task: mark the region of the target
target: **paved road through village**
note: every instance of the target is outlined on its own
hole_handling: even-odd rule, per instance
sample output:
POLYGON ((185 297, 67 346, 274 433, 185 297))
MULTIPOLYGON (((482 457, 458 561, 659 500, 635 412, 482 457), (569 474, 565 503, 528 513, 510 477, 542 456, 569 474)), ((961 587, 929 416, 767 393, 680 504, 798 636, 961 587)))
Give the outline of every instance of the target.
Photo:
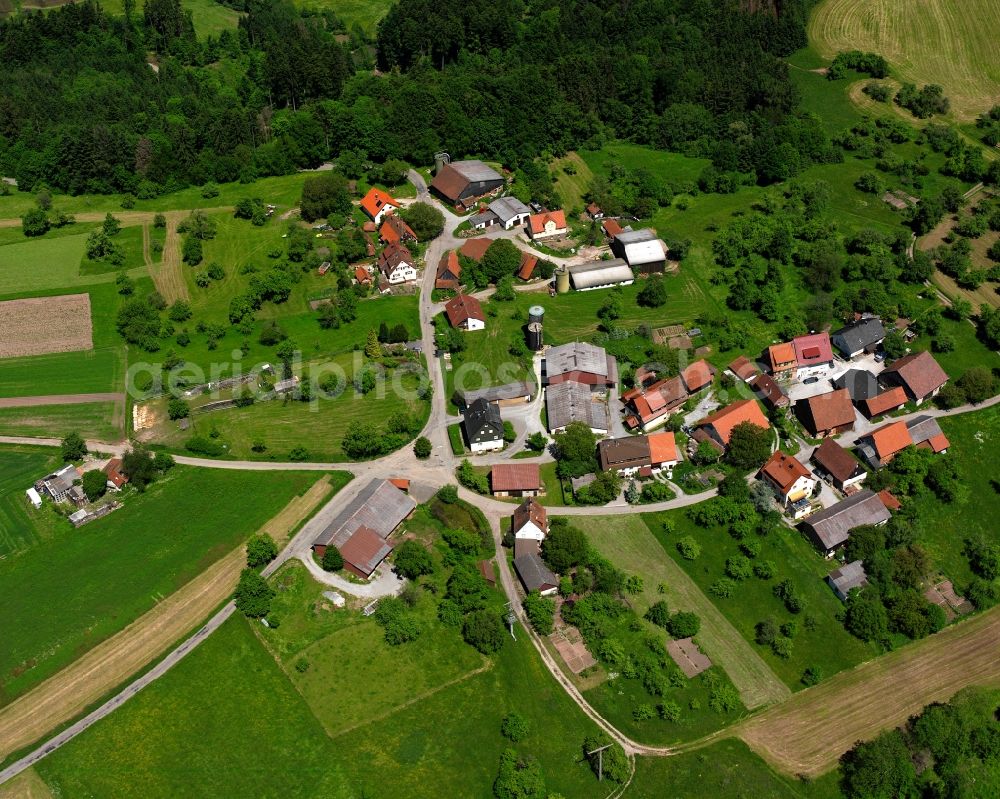
MULTIPOLYGON (((432 409, 423 433, 433 444, 432 456, 426 461, 416 461, 409 446, 378 460, 358 463, 282 463, 207 459, 176 455, 176 462, 194 467, 253 470, 349 470, 356 478, 308 521, 263 573, 268 576, 293 557, 310 564, 310 544, 334 517, 371 479, 406 476, 430 490, 453 482, 459 460, 451 452, 447 432, 448 424, 457 420, 448 416, 443 374, 440 363, 435 357, 433 317, 440 309, 432 300, 437 264, 445 251, 458 246, 464 241, 451 233, 462 220, 431 198, 424 180, 414 171, 409 177, 416 187, 418 200, 433 202, 445 216, 444 232, 428 245, 420 301, 421 338, 433 388, 432 409)), ((104 717, 169 670, 223 624, 236 611, 231 601, 193 634, 115 696, 0 772, 0 784, 12 778, 104 717)), ((523 633, 530 636, 548 670, 581 709, 631 755, 666 756, 704 743, 698 742, 681 747, 650 747, 631 740, 597 713, 564 673, 526 622, 523 633)), ((460 489, 461 496, 484 511, 493 529, 501 584, 521 620, 525 622, 514 578, 501 548, 502 523, 511 513, 512 505, 460 489)), ((570 507, 557 509, 560 515, 615 515, 683 508, 706 500, 716 495, 715 489, 692 495, 680 495, 668 501, 636 508, 618 504, 600 508, 570 507)), ((976 406, 965 406, 949 411, 925 409, 915 415, 947 416, 984 408, 1000 403, 1000 395, 976 406)), ((121 455, 128 443, 87 442, 92 451, 121 455)), ((60 440, 0 436, 0 443, 58 445, 60 440)), ((521 440, 534 422, 524 414, 515 418, 521 440)), ((310 569, 314 577, 342 589, 343 585, 319 569, 310 569)), ((476 460, 484 464, 501 462, 511 455, 507 452, 476 460)), ((498 231, 487 236, 514 238, 516 231, 498 231)), ((547 452, 539 460, 552 460, 547 452)), ((531 249, 518 241, 520 248, 531 249)))

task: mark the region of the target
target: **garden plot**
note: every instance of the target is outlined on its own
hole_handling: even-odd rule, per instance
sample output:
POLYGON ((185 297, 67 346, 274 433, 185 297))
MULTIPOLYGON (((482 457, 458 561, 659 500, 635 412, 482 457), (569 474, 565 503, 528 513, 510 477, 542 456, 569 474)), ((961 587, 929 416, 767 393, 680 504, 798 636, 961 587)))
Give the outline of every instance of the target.
POLYGON ((93 349, 91 313, 89 293, 11 300, 0 303, 0 358, 28 356, 52 353, 80 351, 93 349))

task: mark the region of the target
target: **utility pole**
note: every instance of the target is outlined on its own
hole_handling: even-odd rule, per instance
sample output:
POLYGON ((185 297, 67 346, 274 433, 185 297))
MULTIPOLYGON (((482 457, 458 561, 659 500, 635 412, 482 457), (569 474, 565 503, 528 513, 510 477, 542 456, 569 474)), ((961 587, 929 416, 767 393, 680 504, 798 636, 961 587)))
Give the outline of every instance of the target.
POLYGON ((599 782, 603 780, 603 751, 611 747, 614 744, 610 743, 587 753, 588 757, 597 754, 599 759, 599 768, 598 772, 599 782))

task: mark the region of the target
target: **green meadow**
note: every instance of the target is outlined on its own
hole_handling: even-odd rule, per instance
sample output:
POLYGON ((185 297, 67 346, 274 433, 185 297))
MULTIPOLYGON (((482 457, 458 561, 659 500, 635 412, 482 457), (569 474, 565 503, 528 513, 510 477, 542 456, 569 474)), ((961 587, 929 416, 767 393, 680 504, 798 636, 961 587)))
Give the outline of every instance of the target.
MULTIPOLYGON (((0 607, 0 626, 6 631, 0 658, 0 699, 9 702, 128 624, 235 547, 315 482, 316 473, 286 472, 269 473, 195 469, 178 466, 140 495, 125 496, 125 507, 75 530, 67 521, 59 521, 51 535, 44 537, 32 528, 22 538, 36 537, 33 545, 0 562, 0 593, 6 598, 0 607)), ((340 488, 347 480, 346 474, 338 473, 333 483, 340 488)))

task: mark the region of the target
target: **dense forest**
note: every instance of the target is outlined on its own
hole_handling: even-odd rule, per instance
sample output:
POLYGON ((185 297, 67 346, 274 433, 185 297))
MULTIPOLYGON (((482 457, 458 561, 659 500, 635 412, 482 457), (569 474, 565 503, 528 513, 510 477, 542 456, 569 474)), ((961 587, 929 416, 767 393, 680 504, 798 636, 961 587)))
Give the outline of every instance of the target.
POLYGON ((44 13, 20 13, 0 24, 0 169, 29 190, 40 184, 71 192, 131 192, 143 198, 186 185, 285 173, 351 151, 380 162, 390 158, 428 163, 436 150, 500 160, 511 166, 615 137, 711 157, 719 171, 740 172, 764 183, 786 178, 812 162, 834 157, 817 121, 799 113, 783 57, 804 44, 805 0, 795 0, 752 12, 706 0, 647 0, 605 7, 580 0, 505 0, 480 7, 452 0, 399 0, 379 26, 374 50, 380 72, 371 69, 372 49, 358 30, 347 36, 333 14, 301 11, 286 1, 242 0, 230 3, 243 12, 238 29, 199 41, 179 0, 147 0, 141 10, 126 0, 123 17, 111 17, 93 0, 44 13))

